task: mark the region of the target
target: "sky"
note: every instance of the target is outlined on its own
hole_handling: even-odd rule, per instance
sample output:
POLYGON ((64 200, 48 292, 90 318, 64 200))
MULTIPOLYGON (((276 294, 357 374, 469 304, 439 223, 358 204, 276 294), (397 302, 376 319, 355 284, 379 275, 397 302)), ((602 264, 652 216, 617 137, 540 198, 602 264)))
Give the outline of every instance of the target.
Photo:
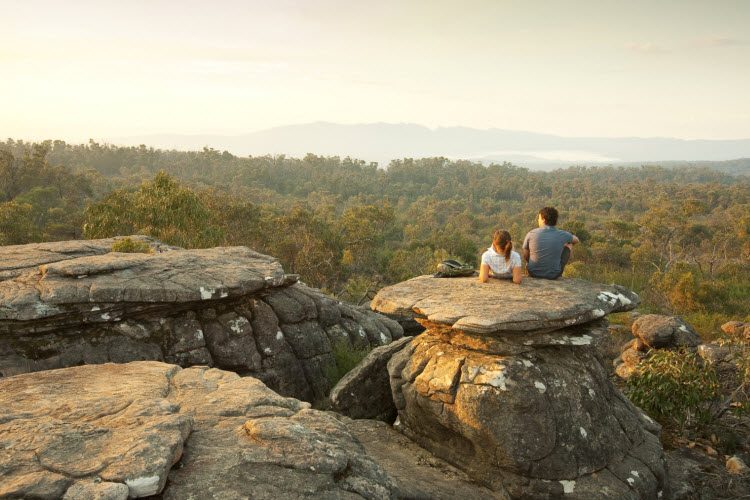
POLYGON ((416 123, 430 127, 455 126, 529 131, 576 137, 671 137, 687 139, 750 139, 750 1, 638 0, 624 1, 381 0, 377 2, 354 0, 198 0, 94 0, 0 0, 0 137, 30 140, 61 139, 72 141, 159 133, 239 135, 276 126, 321 121, 340 123, 416 123))

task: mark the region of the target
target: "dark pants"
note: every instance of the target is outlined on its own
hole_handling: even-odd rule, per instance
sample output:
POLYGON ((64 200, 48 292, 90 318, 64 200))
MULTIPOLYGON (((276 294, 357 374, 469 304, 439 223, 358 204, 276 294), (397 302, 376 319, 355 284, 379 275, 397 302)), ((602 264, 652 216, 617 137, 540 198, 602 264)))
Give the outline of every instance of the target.
MULTIPOLYGON (((565 266, 566 266, 570 258, 571 254, 571 250, 569 246, 564 246, 562 251, 560 265, 561 269, 559 274, 551 278, 546 279, 557 279, 563 274, 565 266)), ((534 277, 527 269, 527 275, 534 277)))

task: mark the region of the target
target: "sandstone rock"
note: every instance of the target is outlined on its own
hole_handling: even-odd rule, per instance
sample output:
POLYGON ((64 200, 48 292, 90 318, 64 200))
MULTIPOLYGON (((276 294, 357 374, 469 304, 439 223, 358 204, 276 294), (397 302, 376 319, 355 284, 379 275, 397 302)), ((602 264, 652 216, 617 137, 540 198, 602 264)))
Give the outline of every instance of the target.
POLYGON ((637 367, 639 363, 649 356, 645 353, 637 350, 633 348, 623 351, 621 356, 623 361, 628 367, 633 368, 637 367))
POLYGON ((520 498, 597 498, 605 491, 610 498, 651 498, 663 494, 666 477, 663 451, 656 435, 660 429, 657 423, 648 420, 612 383, 594 343, 608 332, 607 322, 601 319, 608 312, 634 308, 639 298, 627 291, 577 280, 529 280, 528 289, 498 282, 487 288, 474 279, 432 280, 422 277, 380 291, 371 306, 387 313, 412 314, 428 329, 391 357, 388 366, 391 389, 399 417, 394 426, 423 447, 462 470, 487 487, 520 498))
POLYGON ((331 391, 329 396, 333 410, 355 419, 373 419, 391 423, 395 420, 397 411, 394 405, 391 391, 387 365, 393 355, 414 339, 410 337, 406 337, 386 345, 373 349, 354 369, 343 377, 331 391))
POLYGON ((567 278, 555 280, 525 279, 521 286, 501 280, 491 280, 487 283, 480 283, 475 277, 444 279, 422 276, 381 290, 370 304, 372 308, 380 312, 427 319, 433 323, 449 326, 455 330, 475 334, 547 332, 601 318, 612 312, 628 311, 635 308, 640 301, 638 296, 619 286, 595 284, 587 281, 567 278), (497 302, 502 297, 502 308, 497 302))
POLYGON ((645 344, 654 349, 685 346, 694 347, 700 344, 700 338, 695 330, 687 323, 680 318, 653 314, 641 316, 634 322, 632 327, 633 335, 642 340, 645 344))
POLYGON ((745 338, 750 338, 750 323, 746 323, 738 321, 731 321, 722 325, 721 327, 724 332, 731 335, 735 335, 742 336, 745 338))
POLYGON ((635 372, 635 368, 630 366, 623 362, 615 367, 615 372, 618 376, 624 380, 628 380, 633 374, 635 372))
POLYGON ((67 490, 62 500, 124 500, 128 499, 129 489, 125 484, 118 483, 100 482, 90 481, 92 482, 80 482, 76 483, 67 490))
POLYGON ((705 360, 713 364, 727 360, 731 354, 728 349, 717 344, 712 343, 710 344, 702 344, 698 346, 696 352, 700 356, 705 360))
POLYGON ((153 495, 163 489, 168 472, 181 456, 184 442, 191 430, 193 419, 179 413, 179 406, 166 399, 170 389, 169 379, 180 368, 155 362, 137 362, 127 365, 103 365, 39 372, 33 375, 0 379, 0 447, 3 451, 5 466, 0 468, 0 495, 32 496, 39 496, 39 488, 48 490, 52 498, 60 498, 76 481, 92 481, 94 477, 128 486, 131 497, 153 495))
POLYGON ((217 498, 243 498, 251 491, 253 498, 292 498, 311 496, 330 498, 397 498, 399 490, 391 476, 370 457, 350 430, 333 414, 311 410, 308 403, 277 395, 256 379, 205 367, 185 368, 154 362, 137 362, 121 365, 108 364, 78 367, 0 378, 0 497, 85 499, 92 498, 133 498, 160 494, 162 498, 178 499, 202 496, 217 498), (178 466, 169 470, 181 458, 178 466))
POLYGON ((729 458, 726 463, 726 467, 729 472, 733 474, 745 473, 748 469, 747 465, 742 461, 742 459, 736 456, 729 458))
POLYGON ((349 306, 296 281, 296 275, 286 275, 277 260, 242 247, 185 250, 169 247, 146 237, 132 237, 147 242, 158 251, 151 254, 108 253, 116 239, 81 241, 0 248, 0 377, 77 365, 140 360, 160 360, 185 366, 198 365, 217 366, 256 376, 281 393, 311 401, 325 397, 329 386, 325 368, 331 364, 332 339, 374 347, 404 336, 401 326, 377 313, 349 306))
POLYGON ((443 500, 466 499, 488 500, 493 499, 510 499, 506 491, 492 491, 475 483, 461 470, 440 459, 435 457, 383 422, 371 420, 357 420, 343 419, 344 423, 363 445, 367 453, 375 459, 398 483, 399 497, 417 500, 443 500))

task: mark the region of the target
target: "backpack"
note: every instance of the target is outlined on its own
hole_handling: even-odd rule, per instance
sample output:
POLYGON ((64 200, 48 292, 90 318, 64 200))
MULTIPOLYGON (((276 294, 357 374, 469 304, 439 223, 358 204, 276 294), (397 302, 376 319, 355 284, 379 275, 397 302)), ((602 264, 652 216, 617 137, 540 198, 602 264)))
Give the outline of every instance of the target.
POLYGON ((465 264, 452 259, 440 261, 437 267, 437 272, 432 277, 459 277, 472 276, 476 270, 469 264, 465 264))

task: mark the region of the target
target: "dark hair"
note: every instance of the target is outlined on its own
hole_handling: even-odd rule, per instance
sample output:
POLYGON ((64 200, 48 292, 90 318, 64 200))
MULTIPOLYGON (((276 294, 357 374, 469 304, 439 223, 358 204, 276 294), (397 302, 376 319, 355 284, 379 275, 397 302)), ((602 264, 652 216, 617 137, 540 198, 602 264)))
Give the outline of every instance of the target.
POLYGON ((509 263, 512 246, 511 236, 509 232, 504 230, 499 230, 494 233, 493 240, 493 246, 498 250, 504 254, 506 260, 506 264, 509 263))
POLYGON ((558 215, 558 211, 553 207, 543 207, 539 212, 546 225, 551 226, 555 226, 557 223, 558 215))

